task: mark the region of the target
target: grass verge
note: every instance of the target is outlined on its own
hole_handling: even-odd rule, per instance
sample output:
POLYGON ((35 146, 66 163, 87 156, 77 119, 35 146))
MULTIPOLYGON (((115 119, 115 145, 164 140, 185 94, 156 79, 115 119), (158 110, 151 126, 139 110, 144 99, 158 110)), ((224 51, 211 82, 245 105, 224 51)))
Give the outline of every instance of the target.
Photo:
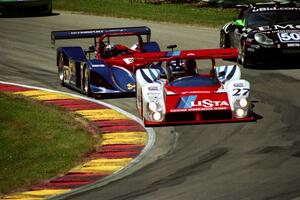
POLYGON ((176 22, 174 23, 190 24, 201 25, 213 27, 219 26, 224 24, 232 19, 237 16, 237 10, 233 9, 211 8, 200 8, 192 6, 188 4, 158 4, 160 5, 142 3, 138 1, 122 0, 53 0, 54 9, 81 12, 88 14, 117 17, 128 18, 141 19, 155 21, 176 22))
POLYGON ((25 188, 42 180, 48 179, 65 172, 77 164, 82 158, 82 156, 93 149, 96 142, 95 138, 89 134, 76 122, 71 114, 58 109, 42 105, 32 100, 27 99, 18 96, 0 92, 0 194, 6 194, 17 190, 20 188, 25 188))

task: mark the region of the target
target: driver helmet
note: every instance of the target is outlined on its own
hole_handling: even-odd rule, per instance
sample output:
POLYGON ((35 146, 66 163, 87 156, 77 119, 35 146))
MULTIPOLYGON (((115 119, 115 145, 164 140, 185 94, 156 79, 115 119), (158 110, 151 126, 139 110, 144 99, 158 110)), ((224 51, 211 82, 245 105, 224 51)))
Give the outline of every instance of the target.
POLYGON ((185 72, 187 76, 196 75, 197 73, 197 65, 195 59, 189 58, 188 58, 185 63, 185 72))
POLYGON ((113 44, 110 44, 106 45, 104 49, 104 54, 105 52, 106 56, 113 56, 116 49, 116 48, 113 44))

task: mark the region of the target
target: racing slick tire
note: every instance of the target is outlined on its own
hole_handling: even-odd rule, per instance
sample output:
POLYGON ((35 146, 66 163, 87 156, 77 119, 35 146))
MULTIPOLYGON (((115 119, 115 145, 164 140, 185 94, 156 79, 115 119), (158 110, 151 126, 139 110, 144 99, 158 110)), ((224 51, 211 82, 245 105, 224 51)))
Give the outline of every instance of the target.
POLYGON ((143 106, 144 106, 143 103, 144 105, 143 100, 143 94, 141 91, 141 114, 140 112, 142 120, 145 125, 145 120, 143 106))
MULTIPOLYGON (((231 48, 230 39, 229 40, 229 35, 227 34, 222 30, 220 33, 220 48, 222 49, 227 48, 231 48)), ((233 58, 223 58, 223 60, 231 61, 236 62, 237 62, 237 60, 233 58)))
POLYGON ((136 98, 136 109, 138 109, 139 98, 137 86, 136 88, 135 96, 136 98))
POLYGON ((242 42, 241 49, 241 50, 239 54, 239 59, 241 66, 242 64, 244 68, 250 68, 249 56, 246 50, 245 44, 243 43, 242 42))
POLYGON ((93 94, 90 88, 90 83, 89 70, 87 66, 84 67, 83 80, 83 90, 86 95, 90 97, 93 97, 93 94))
POLYGON ((226 32, 222 31, 220 33, 220 48, 230 48, 230 43, 229 36, 226 34, 224 33, 226 32))
POLYGON ((62 85, 64 86, 66 83, 65 84, 66 76, 66 72, 64 66, 64 58, 62 53, 60 53, 58 57, 58 76, 60 77, 58 77, 61 84, 62 85))

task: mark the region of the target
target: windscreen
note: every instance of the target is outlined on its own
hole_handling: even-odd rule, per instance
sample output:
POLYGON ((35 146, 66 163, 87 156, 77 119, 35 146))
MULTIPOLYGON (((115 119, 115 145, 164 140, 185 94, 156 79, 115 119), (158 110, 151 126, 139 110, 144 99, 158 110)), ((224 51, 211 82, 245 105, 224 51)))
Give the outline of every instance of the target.
POLYGON ((300 24, 300 10, 278 10, 274 11, 256 12, 254 12, 250 13, 247 19, 247 26, 250 27, 254 27, 268 25, 272 25, 277 24, 275 25, 288 24, 300 24))
POLYGON ((218 80, 216 78, 203 76, 199 75, 193 75, 195 76, 190 76, 177 79, 169 83, 170 86, 185 87, 202 87, 213 86, 219 84, 218 80))
MULTIPOLYGON (((109 42, 111 44, 119 44, 125 46, 127 46, 129 48, 133 46, 133 45, 137 45, 139 44, 139 40, 138 36, 134 35, 122 35, 118 36, 112 36, 104 38, 104 43, 108 43, 109 42)), ((142 39, 145 39, 145 38, 142 37, 142 39)), ((147 40, 143 40, 145 41, 147 40)))

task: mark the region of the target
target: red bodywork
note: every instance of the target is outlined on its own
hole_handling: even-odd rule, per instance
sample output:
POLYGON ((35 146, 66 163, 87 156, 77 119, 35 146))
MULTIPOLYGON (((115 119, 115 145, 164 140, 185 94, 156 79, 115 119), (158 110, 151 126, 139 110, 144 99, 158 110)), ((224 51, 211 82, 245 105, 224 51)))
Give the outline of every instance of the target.
POLYGON ((105 62, 111 66, 114 65, 121 66, 131 72, 135 72, 138 68, 143 68, 147 62, 142 62, 138 63, 130 62, 131 59, 135 57, 135 54, 138 54, 143 57, 144 51, 143 41, 142 37, 138 33, 130 32, 124 32, 122 33, 109 33, 101 36, 98 40, 98 50, 96 54, 96 58, 100 60, 105 60, 105 62), (135 50, 131 49, 128 47, 120 44, 116 44, 114 45, 116 54, 115 56, 108 56, 110 57, 105 56, 104 47, 105 49, 104 41, 105 39, 113 37, 124 37, 127 36, 136 36, 138 40, 137 49, 135 50), (127 62, 124 60, 128 60, 127 62))
MULTIPOLYGON (((163 122, 158 122, 144 121, 145 125, 150 126, 165 125, 186 124, 205 123, 228 122, 251 121, 255 120, 252 116, 244 118, 234 118, 232 115, 232 111, 228 97, 227 92, 216 92, 223 85, 219 82, 211 86, 191 87, 173 86, 167 81, 164 86, 164 99, 166 108, 165 119, 163 122)), ((152 62, 165 61, 169 62, 174 59, 179 59, 186 60, 187 58, 200 59, 212 59, 213 61, 212 68, 209 74, 203 74, 198 76, 216 78, 214 67, 215 65, 214 58, 237 58, 238 54, 237 49, 208 49, 206 50, 186 50, 175 53, 163 52, 148 54, 141 56, 140 54, 136 54, 137 58, 135 60, 143 62, 147 60, 152 62), (171 57, 165 57, 168 53, 171 57)))
POLYGON ((146 126, 170 125, 181 124, 191 124, 206 123, 229 122, 252 121, 255 119, 252 116, 244 118, 235 118, 233 117, 227 93, 216 93, 216 92, 220 85, 217 87, 210 87, 184 88, 169 86, 166 83, 165 88, 165 95, 164 99, 166 107, 166 114, 164 122, 156 122, 144 121, 146 126), (188 99, 190 97, 194 97, 195 99, 191 105, 186 107, 180 107, 180 103, 185 99, 188 99), (169 92, 176 93, 168 95, 169 92))

